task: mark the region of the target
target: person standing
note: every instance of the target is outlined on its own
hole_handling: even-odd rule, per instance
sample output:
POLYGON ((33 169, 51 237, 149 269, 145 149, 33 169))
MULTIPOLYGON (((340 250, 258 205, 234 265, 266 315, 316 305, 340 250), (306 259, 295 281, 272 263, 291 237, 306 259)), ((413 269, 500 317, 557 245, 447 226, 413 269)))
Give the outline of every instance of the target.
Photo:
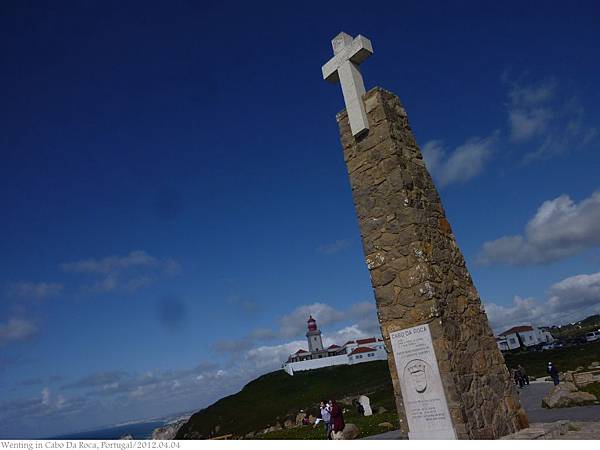
POLYGON ((331 400, 331 412, 332 430, 335 434, 343 431, 345 427, 342 408, 339 406, 335 400, 331 400))
POLYGON ((356 409, 357 414, 360 416, 364 416, 364 408, 360 402, 356 399, 355 398, 352 402, 354 406, 356 409))
POLYGON ((331 422, 331 409, 329 405, 323 400, 320 404, 321 417, 324 423, 326 439, 331 439, 331 429, 332 431, 331 422))
POLYGON ((514 381, 517 386, 521 389, 523 388, 523 378, 522 378, 520 370, 517 368, 515 369, 514 370, 514 381))
POLYGON ((559 376, 559 373, 557 369, 552 363, 553 362, 548 362, 547 373, 549 374, 553 381, 555 386, 560 384, 559 376))
POLYGON ((518 364, 518 369, 521 375, 523 381, 525 385, 529 386, 529 379, 527 374, 525 370, 522 365, 518 364))

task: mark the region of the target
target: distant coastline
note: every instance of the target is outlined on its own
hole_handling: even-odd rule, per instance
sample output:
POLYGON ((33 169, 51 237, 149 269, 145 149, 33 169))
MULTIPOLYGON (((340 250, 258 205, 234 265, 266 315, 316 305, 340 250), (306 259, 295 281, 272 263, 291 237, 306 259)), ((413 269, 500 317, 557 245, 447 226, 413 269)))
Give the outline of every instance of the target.
POLYGON ((82 431, 57 435, 47 438, 50 440, 114 440, 119 439, 123 436, 130 435, 137 440, 141 440, 152 439, 152 434, 155 429, 169 425, 182 420, 187 419, 191 416, 192 412, 185 412, 171 415, 160 418, 153 418, 123 422, 110 426, 82 431))
POLYGON ((52 440, 114 440, 126 435, 131 435, 135 439, 140 440, 151 439, 153 431, 157 428, 165 426, 170 421, 165 419, 160 420, 156 419, 152 419, 144 422, 138 421, 131 423, 125 424, 93 430, 73 433, 69 433, 48 438, 52 440))

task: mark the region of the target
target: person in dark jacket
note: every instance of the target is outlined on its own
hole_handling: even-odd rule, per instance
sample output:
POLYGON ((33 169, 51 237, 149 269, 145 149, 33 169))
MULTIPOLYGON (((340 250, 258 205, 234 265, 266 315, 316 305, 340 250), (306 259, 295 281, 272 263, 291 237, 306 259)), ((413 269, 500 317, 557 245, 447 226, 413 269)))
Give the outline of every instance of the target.
POLYGON ((559 373, 557 369, 552 363, 553 362, 548 362, 547 373, 549 374, 553 381, 555 386, 559 384, 560 382, 559 377, 559 373))
POLYGON ((521 373, 518 368, 517 369, 513 369, 513 375, 515 384, 519 386, 518 387, 522 389, 523 387, 523 378, 521 375, 521 373))
POLYGON ((335 400, 331 400, 331 410, 332 432, 342 432, 345 427, 342 408, 339 406, 335 400))
POLYGON ((360 402, 358 400, 354 399, 353 402, 353 404, 356 409, 358 415, 360 416, 364 416, 364 408, 360 402))
POLYGON ((518 365, 518 369, 521 375, 523 381, 525 385, 529 386, 529 379, 527 374, 525 370, 522 365, 518 365))

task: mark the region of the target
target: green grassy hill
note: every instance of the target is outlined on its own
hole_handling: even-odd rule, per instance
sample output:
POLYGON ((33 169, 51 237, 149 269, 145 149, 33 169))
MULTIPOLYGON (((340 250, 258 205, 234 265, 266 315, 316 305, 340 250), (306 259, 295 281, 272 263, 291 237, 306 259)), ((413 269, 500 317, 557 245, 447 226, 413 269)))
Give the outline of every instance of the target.
POLYGON ((194 414, 178 433, 176 439, 205 439, 215 436, 231 434, 240 436, 272 426, 278 423, 282 425, 286 419, 294 420, 301 409, 316 416, 318 403, 324 399, 334 399, 338 400, 363 394, 368 395, 375 407, 381 406, 395 412, 392 384, 387 361, 376 361, 349 366, 338 366, 296 373, 292 377, 281 370, 264 375, 250 382, 238 393, 221 399, 212 405, 194 414))

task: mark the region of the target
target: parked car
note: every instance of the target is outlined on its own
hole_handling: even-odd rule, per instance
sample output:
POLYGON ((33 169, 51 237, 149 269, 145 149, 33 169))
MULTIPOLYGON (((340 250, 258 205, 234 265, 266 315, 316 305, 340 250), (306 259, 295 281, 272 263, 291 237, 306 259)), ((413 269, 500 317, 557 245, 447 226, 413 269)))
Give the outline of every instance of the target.
POLYGON ((597 340, 600 340, 600 331, 594 331, 586 333, 585 337, 587 342, 593 342, 597 340))
POLYGON ((564 342, 560 341, 553 341, 555 342, 545 344, 541 347, 542 351, 555 349, 564 347, 564 342))

